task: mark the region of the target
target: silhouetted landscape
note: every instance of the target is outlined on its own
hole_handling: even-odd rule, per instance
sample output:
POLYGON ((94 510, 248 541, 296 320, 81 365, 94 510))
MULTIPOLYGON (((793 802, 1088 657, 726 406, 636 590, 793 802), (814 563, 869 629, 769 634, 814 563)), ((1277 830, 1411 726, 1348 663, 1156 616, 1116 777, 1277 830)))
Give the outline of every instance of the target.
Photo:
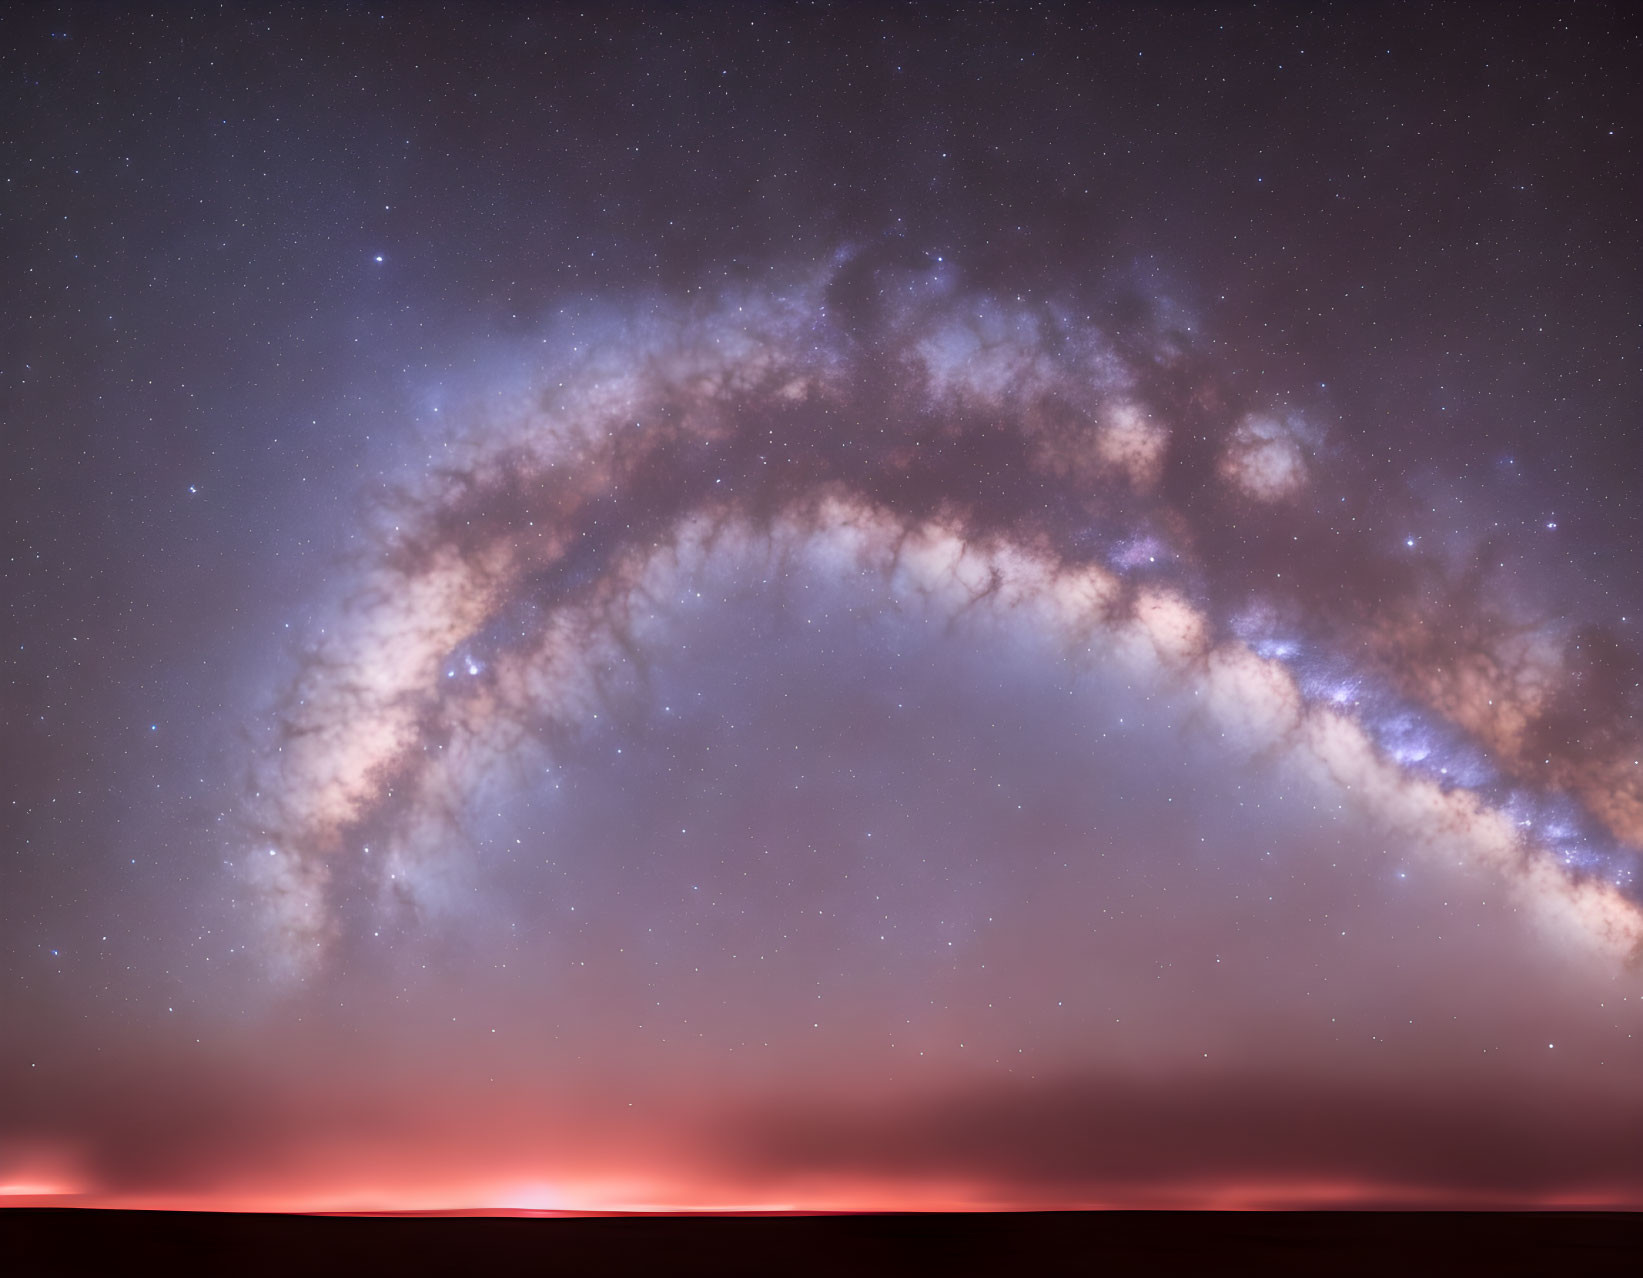
POLYGON ((1243 1212, 1094 1212, 781 1216, 633 1216, 530 1219, 454 1214, 435 1217, 346 1217, 26 1208, 0 1213, 0 1249, 13 1273, 48 1274, 112 1268, 252 1274, 506 1272, 577 1273, 662 1272, 680 1274, 1024 1273, 1076 1268, 1082 1272, 1337 1274, 1486 1271, 1495 1274, 1619 1274, 1633 1270, 1643 1256, 1643 1217, 1631 1213, 1243 1212))

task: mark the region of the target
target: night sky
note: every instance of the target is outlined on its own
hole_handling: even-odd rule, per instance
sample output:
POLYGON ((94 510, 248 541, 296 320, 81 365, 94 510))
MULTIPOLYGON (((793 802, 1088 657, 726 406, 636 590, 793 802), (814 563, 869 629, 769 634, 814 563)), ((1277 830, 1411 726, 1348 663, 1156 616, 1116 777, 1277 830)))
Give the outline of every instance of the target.
POLYGON ((900 7, 6 9, 0 38, 0 1201, 269 1208, 1643 1205, 1643 42, 1627 5, 1106 8, 900 7))

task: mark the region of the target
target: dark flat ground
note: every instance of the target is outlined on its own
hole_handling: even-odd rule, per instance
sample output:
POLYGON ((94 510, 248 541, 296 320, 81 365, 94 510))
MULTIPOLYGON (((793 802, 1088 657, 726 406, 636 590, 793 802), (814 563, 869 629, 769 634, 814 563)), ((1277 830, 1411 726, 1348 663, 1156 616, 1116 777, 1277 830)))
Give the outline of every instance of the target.
POLYGON ((934 1274, 1135 1273, 1387 1274, 1438 1273, 1643 1275, 1643 1213, 1147 1212, 870 1215, 791 1217, 640 1217, 532 1219, 481 1217, 352 1217, 17 1208, 0 1210, 0 1270, 9 1275, 76 1273, 357 1274, 361 1273, 720 1274, 934 1274))

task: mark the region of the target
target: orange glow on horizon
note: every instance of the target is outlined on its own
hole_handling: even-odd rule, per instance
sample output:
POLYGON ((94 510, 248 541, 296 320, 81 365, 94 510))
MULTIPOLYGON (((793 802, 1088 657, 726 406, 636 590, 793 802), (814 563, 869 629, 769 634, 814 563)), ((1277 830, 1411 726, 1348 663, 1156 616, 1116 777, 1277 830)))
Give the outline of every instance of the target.
POLYGON ((380 1185, 294 1189, 108 1193, 41 1181, 17 1180, 0 1185, 4 1206, 277 1214, 517 1216, 551 1218, 641 1215, 782 1215, 981 1212, 1100 1211, 1488 1210, 1640 1210, 1643 1198, 1635 1188, 1601 1187, 1533 1196, 1494 1195, 1363 1181, 1298 1179, 1158 1184, 1083 1196, 1023 1196, 1006 1186, 939 1182, 912 1183, 879 1181, 812 1183, 783 1192, 760 1193, 738 1186, 696 1190, 615 1180, 502 1185, 497 1183, 390 1188, 380 1185))

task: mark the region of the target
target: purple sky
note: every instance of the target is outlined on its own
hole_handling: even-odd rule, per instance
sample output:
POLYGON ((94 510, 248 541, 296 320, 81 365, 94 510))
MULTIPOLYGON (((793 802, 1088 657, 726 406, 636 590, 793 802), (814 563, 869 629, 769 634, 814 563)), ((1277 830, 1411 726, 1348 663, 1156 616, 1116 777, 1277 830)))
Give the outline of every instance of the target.
POLYGON ((1621 9, 890 9, 676 11, 17 12, 0 18, 10 178, 3 222, 0 710, 0 1201, 353 1208, 1643 1204, 1643 733, 1639 727, 1639 34, 1621 9))

